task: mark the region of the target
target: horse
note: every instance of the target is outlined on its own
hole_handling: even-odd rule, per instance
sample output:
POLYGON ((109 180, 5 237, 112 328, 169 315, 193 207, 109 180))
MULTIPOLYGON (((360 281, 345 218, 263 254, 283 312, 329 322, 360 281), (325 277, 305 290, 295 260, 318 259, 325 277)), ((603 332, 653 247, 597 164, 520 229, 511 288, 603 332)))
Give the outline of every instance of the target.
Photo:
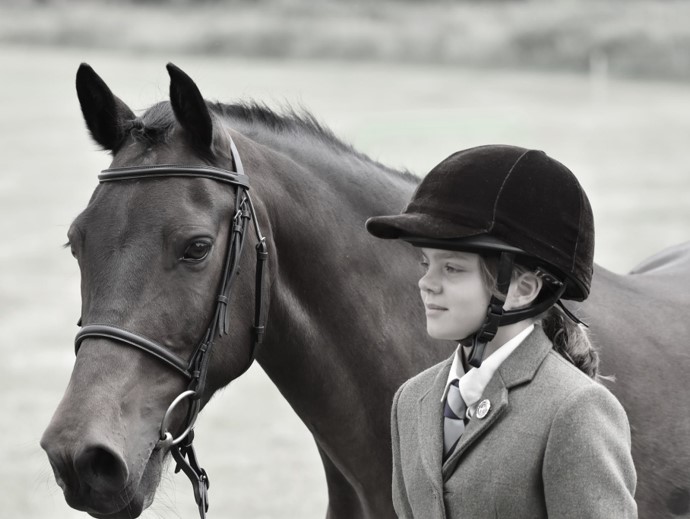
MULTIPOLYGON (((457 345, 427 337, 416 282, 421 269, 416 251, 402 242, 376 240, 363 230, 368 216, 398 213, 417 186, 418 177, 379 164, 342 141, 308 112, 277 113, 254 101, 225 104, 206 101, 192 78, 170 63, 170 100, 159 102, 137 116, 86 63, 77 72, 77 91, 86 125, 93 139, 113 156, 109 171, 137 170, 133 177, 99 184, 68 232, 69 246, 81 269, 82 325, 104 324, 153 340, 168 362, 116 334, 81 337, 71 379, 41 442, 68 505, 97 517, 136 518, 153 501, 167 455, 174 451, 168 431, 184 437, 194 405, 179 403, 189 380, 173 368, 178 359, 193 358, 208 324, 217 318, 218 294, 238 214, 238 186, 206 176, 145 174, 167 165, 197 171, 247 172, 257 235, 245 230, 246 240, 258 248, 264 240, 268 251, 263 284, 250 275, 254 267, 251 255, 238 255, 232 290, 226 298, 228 330, 218 335, 208 357, 206 383, 195 391, 196 411, 256 359, 313 436, 324 467, 328 490, 327 519, 396 517, 391 503, 391 448, 389 414, 394 392, 405 380, 449 356, 457 345), (257 303, 266 318, 265 329, 255 320, 257 303), (256 332, 261 327, 263 337, 257 347, 256 332)), ((569 307, 587 320, 602 357, 602 370, 617 379, 606 382, 627 411, 631 425, 633 457, 638 471, 637 501, 640 518, 690 517, 690 418, 687 412, 690 392, 685 385, 690 325, 680 312, 690 304, 685 288, 690 280, 690 242, 656 255, 625 276, 596 267, 590 300, 569 307)))

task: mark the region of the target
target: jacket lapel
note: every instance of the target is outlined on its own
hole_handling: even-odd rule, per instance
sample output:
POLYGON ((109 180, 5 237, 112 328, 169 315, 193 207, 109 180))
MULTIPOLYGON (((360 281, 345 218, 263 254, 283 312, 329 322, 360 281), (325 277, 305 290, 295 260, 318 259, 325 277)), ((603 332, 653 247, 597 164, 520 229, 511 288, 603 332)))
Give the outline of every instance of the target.
POLYGON ((420 398, 418 418, 419 449, 424 467, 430 480, 440 494, 442 490, 442 480, 441 473, 443 450, 443 405, 441 401, 445 388, 453 357, 451 357, 441 365, 430 390, 420 398))
POLYGON ((508 404, 508 392, 506 387, 498 372, 496 372, 490 381, 482 396, 480 402, 487 399, 490 403, 490 408, 488 413, 482 420, 474 416, 468 423, 454 450, 443 465, 442 475, 445 482, 452 475, 464 452, 493 425, 504 412, 508 404))
POLYGON ((476 413, 466 426, 465 430, 453 452, 443 465, 443 482, 450 478, 467 449, 492 427, 507 411, 509 400, 509 390, 517 386, 531 381, 552 346, 540 326, 535 326, 534 330, 500 366, 489 382, 479 402, 489 400, 490 408, 488 412, 483 418, 479 418, 476 413))

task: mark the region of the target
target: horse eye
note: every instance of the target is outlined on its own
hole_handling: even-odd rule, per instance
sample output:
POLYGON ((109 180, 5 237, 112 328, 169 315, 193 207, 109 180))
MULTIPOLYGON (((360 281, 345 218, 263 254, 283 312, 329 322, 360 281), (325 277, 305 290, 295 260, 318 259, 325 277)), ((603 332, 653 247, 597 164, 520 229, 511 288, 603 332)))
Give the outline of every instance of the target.
POLYGON ((63 246, 63 248, 67 248, 70 249, 70 252, 73 257, 76 258, 76 251, 74 245, 71 241, 68 240, 63 246))
POLYGON ((211 243, 207 241, 201 240, 196 240, 189 245, 184 252, 182 259, 184 261, 193 262, 197 262, 201 261, 206 258, 209 253, 211 249, 211 243))

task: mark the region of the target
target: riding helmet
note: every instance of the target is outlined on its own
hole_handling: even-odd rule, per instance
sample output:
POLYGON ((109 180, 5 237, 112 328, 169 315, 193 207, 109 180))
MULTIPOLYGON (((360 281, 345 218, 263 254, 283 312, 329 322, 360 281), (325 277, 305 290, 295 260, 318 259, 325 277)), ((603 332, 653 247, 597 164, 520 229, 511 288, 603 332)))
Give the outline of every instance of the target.
POLYGON ((542 266, 565 285, 561 298, 582 301, 589 295, 593 270, 594 234, 592 210, 586 194, 572 172, 562 164, 541 151, 506 145, 486 145, 456 152, 434 167, 422 181, 402 214, 372 217, 366 223, 367 230, 376 237, 388 239, 403 239, 417 246, 482 253, 507 251, 515 254, 517 262, 531 266, 542 266))

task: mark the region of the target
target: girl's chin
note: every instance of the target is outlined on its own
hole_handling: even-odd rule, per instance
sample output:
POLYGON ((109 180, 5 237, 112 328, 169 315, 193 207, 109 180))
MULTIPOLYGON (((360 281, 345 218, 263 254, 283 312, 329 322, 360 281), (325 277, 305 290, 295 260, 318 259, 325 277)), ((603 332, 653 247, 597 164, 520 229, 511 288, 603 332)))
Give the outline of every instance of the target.
POLYGON ((430 329, 427 329, 427 333, 431 338, 439 340, 444 340, 457 341, 458 337, 451 332, 447 331, 443 331, 430 329))
POLYGON ((441 329, 434 327, 427 326, 427 334, 434 339, 458 342, 464 346, 471 346, 474 334, 474 332, 469 333, 465 330, 455 330, 441 329))

